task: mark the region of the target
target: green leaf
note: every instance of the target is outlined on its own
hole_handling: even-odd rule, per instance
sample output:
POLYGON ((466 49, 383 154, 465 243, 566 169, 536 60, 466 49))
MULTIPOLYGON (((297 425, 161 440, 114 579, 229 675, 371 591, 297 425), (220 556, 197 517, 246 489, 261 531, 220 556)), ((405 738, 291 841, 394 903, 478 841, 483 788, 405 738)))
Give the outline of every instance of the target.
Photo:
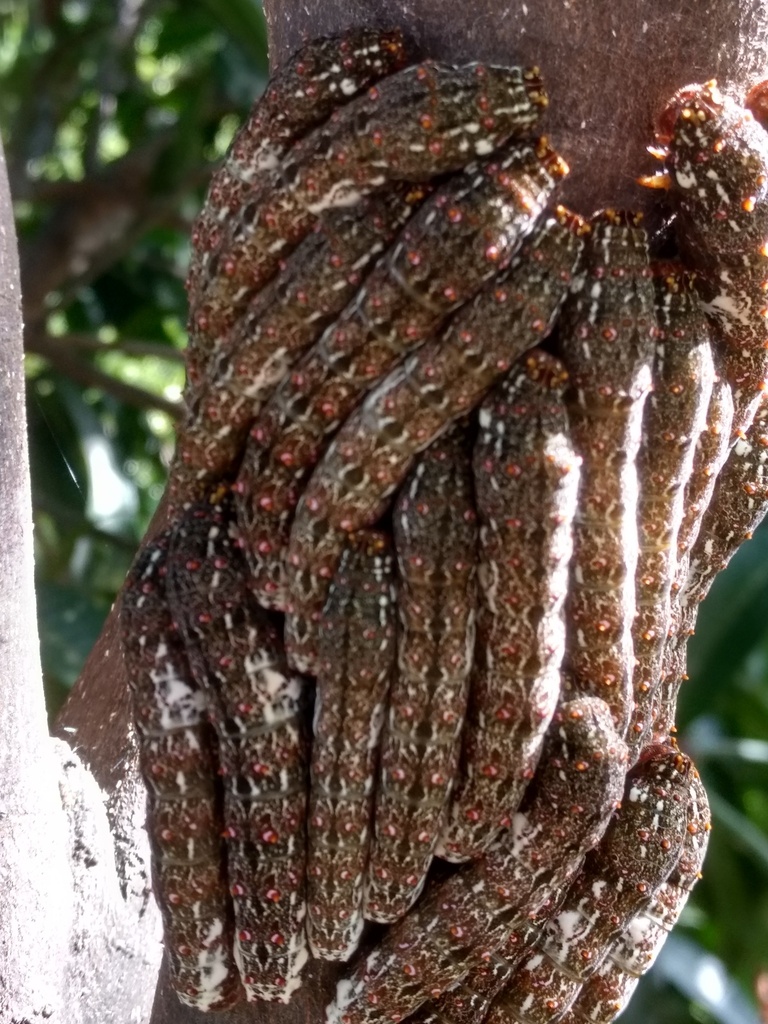
POLYGON ((215 20, 232 40, 243 49, 252 60, 264 66, 267 62, 267 35, 266 26, 261 5, 253 0, 227 0, 223 3, 218 0, 199 0, 202 7, 206 8, 215 20))

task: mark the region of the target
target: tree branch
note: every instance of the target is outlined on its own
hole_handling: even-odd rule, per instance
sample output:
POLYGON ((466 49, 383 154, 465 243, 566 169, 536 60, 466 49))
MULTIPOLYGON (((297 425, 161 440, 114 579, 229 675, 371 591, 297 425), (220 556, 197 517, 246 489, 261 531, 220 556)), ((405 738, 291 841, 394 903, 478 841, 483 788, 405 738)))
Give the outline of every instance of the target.
MULTIPOLYGON (((47 359, 53 367, 73 381, 85 387, 96 387, 123 403, 137 408, 163 411, 175 420, 181 417, 182 411, 181 403, 170 400, 133 385, 121 381, 73 353, 66 343, 67 336, 55 338, 35 332, 27 336, 26 345, 27 351, 35 353, 47 359)), ((108 346, 101 345, 102 350, 108 346)))
MULTIPOLYGON (((159 955, 157 912, 148 901, 148 841, 141 830, 145 795, 130 772, 110 789, 113 821, 108 824, 101 791, 67 745, 49 741, 39 658, 33 576, 31 497, 26 442, 20 286, 10 199, 2 151, 0 146, 0 408, 0 476, 2 544, 0 554, 0 706, 0 777, 4 786, 0 798, 0 1002, 1 1024, 50 1019, 65 1024, 130 1020, 148 1012, 159 955)), ((121 742, 115 746, 117 761, 126 756, 125 718, 121 723, 121 742)))
POLYGON ((71 332, 56 338, 56 344, 89 352, 102 353, 114 351, 131 356, 155 358, 172 362, 185 363, 186 355, 185 351, 163 343, 124 338, 119 338, 111 342, 103 341, 93 334, 77 332, 71 332))

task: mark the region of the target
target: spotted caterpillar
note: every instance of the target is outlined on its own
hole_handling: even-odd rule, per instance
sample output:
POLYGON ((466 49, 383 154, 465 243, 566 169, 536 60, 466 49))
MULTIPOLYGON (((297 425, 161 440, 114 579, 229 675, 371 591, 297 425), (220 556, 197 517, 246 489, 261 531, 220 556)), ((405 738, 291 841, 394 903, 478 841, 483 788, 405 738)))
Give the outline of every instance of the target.
POLYGON ((463 739, 461 773, 438 852, 451 861, 468 860, 480 854, 502 827, 507 826, 536 767, 544 736, 560 695, 560 671, 565 645, 564 605, 579 477, 579 460, 571 445, 563 394, 568 378, 560 361, 536 348, 522 359, 481 405, 473 462, 480 530, 478 641, 472 678, 468 718, 463 739))
POLYGON ((301 573, 313 606, 321 602, 324 591, 323 582, 334 563, 346 532, 377 521, 418 451, 440 434, 453 419, 475 406, 490 385, 505 372, 516 357, 548 334, 563 300, 581 244, 582 221, 561 208, 538 227, 508 271, 496 276, 470 303, 456 313, 444 333, 424 345, 391 372, 347 420, 316 469, 299 504, 292 528, 288 559, 288 576, 293 579, 301 573))
POLYGON ((462 168, 472 157, 488 155, 508 138, 532 128, 546 103, 536 71, 471 64, 457 67, 436 63, 426 63, 394 73, 339 109, 330 120, 301 139, 278 169, 276 184, 231 216, 226 240, 219 249, 217 268, 197 302, 191 304, 190 325, 191 343, 197 348, 215 348, 253 296, 276 273, 280 261, 308 234, 323 211, 356 204, 362 196, 391 181, 419 181, 462 168))
POLYGON ((676 211, 677 236, 684 256, 697 271, 695 282, 707 312, 717 323, 723 346, 724 375, 734 389, 734 432, 743 432, 749 425, 768 382, 768 330, 766 326, 765 282, 768 278, 768 135, 751 113, 720 92, 715 81, 700 85, 689 85, 678 91, 669 102, 658 120, 656 154, 665 161, 665 173, 642 180, 646 185, 667 188, 676 211))
POLYGON ((227 871, 236 924, 234 952, 247 998, 287 1002, 300 984, 301 973, 308 956, 304 931, 307 779, 307 752, 302 720, 306 698, 304 681, 286 668, 278 633, 248 592, 246 566, 234 526, 234 513, 230 494, 223 491, 206 504, 193 505, 177 523, 171 540, 167 587, 195 676, 209 692, 209 715, 218 739, 219 766, 224 786, 224 835, 227 848, 227 871))
POLYGON ((650 906, 640 911, 610 947, 602 964, 591 978, 587 980, 572 1008, 561 1018, 561 1024, 609 1024, 625 1009, 640 978, 653 964, 669 933, 677 921, 700 874, 706 851, 711 827, 709 807, 705 790, 697 773, 692 770, 689 774, 689 798, 687 808, 687 822, 678 861, 668 879, 660 888, 650 906))
POLYGON ((719 378, 714 381, 707 411, 707 423, 696 444, 691 475, 685 487, 685 509, 679 532, 676 571, 671 593, 668 635, 664 645, 661 676, 664 684, 657 686, 653 694, 651 717, 655 738, 663 740, 675 730, 675 696, 686 675, 686 654, 687 636, 692 626, 683 610, 681 598, 688 576, 692 546, 698 537, 703 519, 711 500, 719 473, 728 455, 731 438, 731 426, 733 415, 733 399, 730 384, 719 378))
POLYGON ((364 888, 371 837, 370 821, 375 797, 374 781, 380 733, 395 662, 395 596, 391 544, 384 534, 366 530, 350 538, 335 576, 324 611, 320 638, 310 796, 308 886, 308 931, 313 953, 325 959, 347 960, 356 947, 362 932, 364 888))
POLYGON ((291 520, 299 492, 322 452, 327 435, 337 428, 362 394, 404 354, 428 337, 451 310, 468 298, 505 263, 531 226, 565 169, 552 150, 520 144, 483 165, 475 164, 437 191, 412 220, 393 248, 381 259, 356 298, 283 383, 252 430, 238 482, 240 523, 248 540, 257 591, 262 601, 281 608, 286 604, 284 589, 279 584, 291 520))
POLYGON ((360 209, 332 211, 287 259, 279 274, 252 301, 229 333, 189 409, 187 419, 180 429, 175 460, 170 472, 171 496, 176 506, 204 495, 213 484, 234 472, 242 453, 249 426, 288 370, 356 293, 371 263, 379 256, 428 191, 426 187, 396 185, 361 203, 360 209))
POLYGON ((216 760, 206 718, 209 696, 192 674, 186 654, 170 612, 166 589, 166 576, 171 530, 165 531, 144 548, 134 564, 123 591, 120 625, 124 659, 138 736, 142 773, 148 789, 147 826, 152 849, 155 896, 161 911, 173 987, 184 1004, 204 1010, 224 1009, 238 1002, 241 990, 233 954, 234 926, 223 867, 222 828, 216 785, 216 760))
POLYGON ((631 631, 635 609, 635 573, 638 551, 637 518, 638 486, 635 462, 641 438, 643 404, 650 389, 655 325, 653 285, 648 264, 647 236, 637 216, 608 210, 593 217, 591 234, 587 236, 584 261, 586 278, 564 307, 560 330, 561 353, 572 380, 569 412, 574 446, 583 459, 578 508, 574 523, 574 552, 566 611, 568 627, 567 675, 576 692, 593 692, 609 701, 620 733, 625 734, 630 719, 633 655, 631 631))
MULTIPOLYGON (((275 393, 252 430, 237 487, 243 495, 239 505, 239 517, 254 560, 265 542, 268 546, 267 564, 283 559, 296 494, 318 460, 328 437, 351 411, 362 394, 393 367, 401 357, 435 331, 452 310, 471 297, 507 261, 530 229, 566 168, 547 145, 514 144, 492 160, 473 165, 437 191, 419 210, 390 251, 381 259, 352 304, 298 364, 275 393)), ((309 666, 316 621, 325 596, 316 591, 314 575, 304 579, 298 564, 290 579, 291 605, 306 591, 313 608, 302 613, 302 634, 292 645, 293 656, 309 666), (295 652, 296 647, 309 647, 306 656, 295 652)), ((256 563, 256 583, 261 600, 278 604, 272 583, 279 571, 265 571, 269 588, 259 587, 260 570, 256 563)), ((289 614, 286 633, 297 632, 289 614)))
POLYGON ((728 563, 743 542, 749 539, 768 511, 768 401, 763 400, 745 436, 735 443, 718 478, 712 500, 702 519, 701 530, 691 552, 687 578, 678 598, 679 610, 675 633, 668 642, 665 660, 665 674, 660 701, 658 728, 672 730, 679 687, 685 678, 687 640, 694 630, 699 605, 708 592, 716 576, 728 563))
MULTIPOLYGON (((203 209, 192 230, 192 257, 187 279, 190 304, 194 309, 218 272, 228 274, 229 268, 221 250, 226 244, 230 220, 273 183, 281 162, 297 138, 326 119, 334 110, 377 80, 402 67, 409 56, 401 33, 356 28, 343 36, 312 40, 296 52, 271 78, 267 88, 234 138, 223 165, 212 177, 203 209)), ((189 349, 187 361, 188 382, 194 389, 202 380, 211 354, 202 344, 189 349)))
POLYGON ((650 738, 653 720, 653 706, 662 671, 663 654, 671 619, 671 591, 678 565, 678 538, 685 511, 686 485, 693 471, 696 442, 702 433, 715 377, 715 368, 708 324, 699 307, 688 276, 679 266, 662 265, 654 268, 659 328, 653 369, 654 389, 645 407, 642 443, 638 458, 639 497, 638 508, 639 551, 636 573, 636 616, 632 629, 635 664, 633 675, 634 699, 628 741, 632 758, 650 738))
POLYGON ((569 890, 560 909, 545 924, 542 935, 492 1005, 486 1020, 490 1024, 547 1024, 560 1019, 578 998, 585 983, 597 969, 613 944, 637 914, 648 909, 653 898, 673 870, 680 855, 688 823, 691 762, 671 747, 647 747, 634 769, 627 776, 623 802, 600 846, 588 856, 582 871, 569 890))
POLYGON ((460 731, 464 719, 469 675, 474 654, 475 582, 477 530, 469 452, 463 428, 456 428, 429 447, 408 476, 394 505, 392 518, 399 573, 399 609, 398 666, 391 690, 376 795, 375 836, 366 888, 366 915, 375 921, 392 921, 404 915, 422 890, 444 818, 457 767, 460 731))
POLYGON ((374 950, 359 962, 349 977, 339 983, 335 1002, 328 1009, 329 1024, 370 1024, 380 1021, 399 1021, 458 981, 504 943, 511 932, 522 925, 529 913, 535 913, 561 885, 575 876, 586 852, 597 844, 620 797, 626 765, 626 747, 616 735, 607 705, 595 698, 581 698, 563 705, 555 720, 539 769, 522 809, 514 817, 512 828, 474 864, 469 865, 430 891, 406 917, 393 926, 374 950))

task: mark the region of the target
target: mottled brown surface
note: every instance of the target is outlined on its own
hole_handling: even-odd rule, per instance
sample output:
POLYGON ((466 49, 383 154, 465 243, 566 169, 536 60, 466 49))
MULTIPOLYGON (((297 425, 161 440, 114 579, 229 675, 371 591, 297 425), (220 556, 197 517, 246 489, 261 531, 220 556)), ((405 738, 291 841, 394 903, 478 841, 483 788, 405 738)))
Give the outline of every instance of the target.
POLYGON ((443 820, 456 771, 461 727, 464 720, 474 641, 476 549, 477 531, 469 452, 462 430, 455 429, 429 447, 406 480, 391 512, 399 572, 398 609, 399 613, 398 668, 389 697, 387 725, 382 748, 375 821, 376 835, 369 872, 366 911, 370 919, 385 922, 400 918, 421 892, 443 820))
MULTIPOLYGON (((488 160, 450 179, 423 206, 361 288, 358 301, 346 310, 283 384, 265 410, 273 437, 280 432, 271 461, 290 450, 295 473, 300 466, 306 476, 321 449, 324 436, 351 413, 364 390, 395 367, 399 359, 436 331, 451 312, 470 299, 511 255, 520 237, 552 193, 559 177, 556 159, 554 173, 531 145, 511 146, 497 165, 488 160)), ((350 504, 333 484, 338 474, 334 457, 341 453, 342 466, 353 461, 343 458, 347 432, 343 430, 298 504, 291 531, 286 574, 292 604, 286 622, 286 649, 299 670, 312 672, 317 620, 325 601, 328 576, 337 561, 343 530, 355 527, 343 523, 353 517, 350 504)), ((362 486, 352 491, 353 503, 367 487, 365 473, 362 486)))
POLYGON ((143 775, 148 784, 151 818, 147 825, 153 854, 154 884, 162 905, 164 931, 171 954, 178 991, 195 1000, 213 1010, 234 1004, 240 993, 239 978, 231 951, 234 931, 225 878, 221 867, 223 856, 222 821, 215 794, 216 762, 206 717, 209 698, 202 673, 190 672, 189 650, 185 645, 170 610, 167 575, 171 529, 165 531, 141 552, 124 588, 121 621, 124 662, 128 672, 143 775), (205 980, 214 962, 221 965, 221 977, 208 987, 205 980), (210 943, 207 936, 214 921, 219 929, 218 939, 210 943))
POLYGON ((670 180, 670 194, 676 213, 676 235, 685 260, 697 273, 693 282, 723 344, 723 373, 733 389, 734 405, 733 433, 745 430, 754 416, 768 377, 768 353, 765 348, 766 330, 763 316, 768 258, 764 244, 768 227, 768 135, 745 108, 722 95, 717 87, 709 84, 698 90, 684 90, 682 96, 673 98, 663 121, 672 120, 673 128, 660 134, 659 142, 669 150, 665 164, 670 180))
POLYGON ((372 815, 380 733, 395 662, 396 602, 392 545, 387 535, 376 531, 364 531, 349 539, 330 587, 327 612, 320 635, 319 660, 312 747, 308 870, 308 931, 313 950, 325 960, 346 960, 358 944, 363 928, 364 881, 372 835, 372 815))
POLYGON ((663 652, 670 624, 671 590, 677 565, 679 532, 685 505, 685 485, 691 475, 696 444, 705 426, 708 406, 716 374, 708 322, 696 303, 689 277, 678 267, 664 266, 655 271, 656 305, 660 333, 655 342, 653 389, 644 410, 642 443, 638 458, 639 503, 638 512, 639 549, 635 583, 637 612, 632 628, 635 662, 633 677, 634 705, 627 743, 636 754, 649 739, 652 703, 660 675, 663 652))
POLYGON ((437 992, 441 992, 487 961, 488 955, 504 943, 511 929, 520 928, 562 884, 576 876, 585 854, 597 845, 623 792, 627 749, 615 733, 607 704, 590 696, 561 705, 543 751, 540 769, 512 826, 484 856, 426 893, 424 898, 384 936, 373 956, 359 960, 328 1013, 329 1024, 384 1024, 408 1016, 437 992))
MULTIPOLYGON (((306 5, 293 0, 276 0, 266 3, 274 64, 281 62, 303 38, 340 30, 353 24, 401 22, 433 56, 459 59, 536 60, 542 65, 552 102, 546 129, 572 165, 565 199, 585 212, 608 202, 650 207, 659 197, 635 188, 635 175, 655 169, 645 153, 654 113, 676 87, 716 75, 741 87, 761 77, 768 30, 768 0, 753 0, 736 5, 728 0, 713 0, 705 6, 686 0, 594 0, 590 3, 537 0, 505 7, 491 0, 468 4, 459 1, 351 0, 342 4, 306 5)), ((111 800, 115 831, 128 830, 120 811, 137 785, 135 746, 129 726, 128 702, 113 613, 57 726, 82 753, 111 800)), ((312 964, 300 999, 288 1007, 254 1004, 217 1016, 217 1024, 319 1024, 336 969, 312 964)), ((205 1024, 210 1018, 181 1006, 169 988, 167 976, 162 972, 152 1019, 154 1024, 205 1024)))
POLYGON ((554 1010, 562 1012, 576 1001, 584 985, 633 918, 651 906, 654 896, 679 862, 689 820, 688 777, 692 763, 671 747, 657 747, 628 774, 622 803, 601 844, 589 855, 557 914, 546 924, 541 937, 492 1006, 486 1024, 517 1024, 522 1018, 528 1024, 549 1024, 554 1010))
MULTIPOLYGON (((260 102, 239 130, 222 165, 212 177, 205 204, 192 230, 192 254, 187 282, 192 305, 205 289, 212 271, 211 262, 219 259, 219 247, 231 224, 232 211, 243 208, 248 199, 274 184, 276 166, 297 136, 318 125, 349 99, 350 94, 361 92, 382 76, 397 70, 409 61, 399 32, 384 38, 364 27, 355 38, 312 40, 289 60, 282 64, 278 74, 272 77, 260 102), (335 72, 328 74, 328 66, 335 66, 335 72)), ((189 361, 187 374, 194 381, 200 368, 189 361)), ((204 348, 195 355, 206 354, 204 348)))
POLYGON ((573 1007, 562 1019, 560 1024, 609 1024, 628 1003, 640 978, 653 964, 667 935, 677 921, 697 880, 706 853, 711 825, 711 818, 706 793, 698 773, 691 767, 688 778, 687 822, 679 858, 669 878, 659 889, 649 908, 640 911, 612 946, 598 971, 587 981, 573 1007))
POLYGON ((478 413, 479 428, 473 455, 474 484, 480 523, 478 633, 466 725, 462 739, 461 773, 438 849, 443 858, 457 863, 477 857, 512 817, 537 766, 546 732, 560 696, 560 671, 565 643, 563 603, 567 589, 572 527, 578 491, 579 461, 571 445, 563 396, 567 377, 562 363, 536 348, 485 399, 478 413))
POLYGON ((586 281, 583 289, 567 298, 560 325, 560 353, 571 377, 568 412, 574 448, 583 458, 578 506, 575 517, 569 593, 566 602, 567 625, 566 666, 576 691, 594 693, 609 701, 622 737, 629 724, 633 659, 631 628, 635 612, 634 574, 637 563, 638 535, 636 517, 638 500, 636 459, 641 439, 643 407, 650 391, 655 329, 654 291, 648 264, 648 241, 635 216, 621 216, 605 211, 592 220, 592 232, 586 239, 584 262, 586 281))

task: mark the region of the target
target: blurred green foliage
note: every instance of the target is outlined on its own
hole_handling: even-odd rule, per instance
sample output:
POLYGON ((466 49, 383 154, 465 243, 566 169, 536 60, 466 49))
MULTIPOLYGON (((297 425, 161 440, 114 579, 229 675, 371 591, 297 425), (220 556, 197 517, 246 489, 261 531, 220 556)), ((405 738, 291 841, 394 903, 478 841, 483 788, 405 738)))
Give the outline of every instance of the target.
MULTIPOLYGON (((257 0, 116 0, 0 0, 0 123, 16 205, 26 297, 29 432, 36 534, 39 622, 49 707, 54 715, 93 644, 161 494, 173 441, 173 416, 182 390, 186 311, 183 283, 188 256, 188 233, 212 169, 266 79, 266 32, 257 0)), ((683 1024, 688 1021, 754 1024, 758 1020, 750 993, 759 972, 768 970, 768 535, 764 529, 740 552, 703 607, 680 712, 681 746, 695 756, 712 798, 715 826, 704 877, 675 935, 623 1019, 629 1024, 683 1024)))
POLYGON ((16 206, 25 299, 29 432, 35 515, 39 620, 48 700, 52 715, 60 705, 93 644, 160 497, 173 444, 173 417, 183 386, 186 304, 184 281, 189 254, 189 232, 212 170, 267 78, 266 34, 261 7, 252 0, 168 2, 72 0, 31 3, 0 0, 0 124, 16 206))

